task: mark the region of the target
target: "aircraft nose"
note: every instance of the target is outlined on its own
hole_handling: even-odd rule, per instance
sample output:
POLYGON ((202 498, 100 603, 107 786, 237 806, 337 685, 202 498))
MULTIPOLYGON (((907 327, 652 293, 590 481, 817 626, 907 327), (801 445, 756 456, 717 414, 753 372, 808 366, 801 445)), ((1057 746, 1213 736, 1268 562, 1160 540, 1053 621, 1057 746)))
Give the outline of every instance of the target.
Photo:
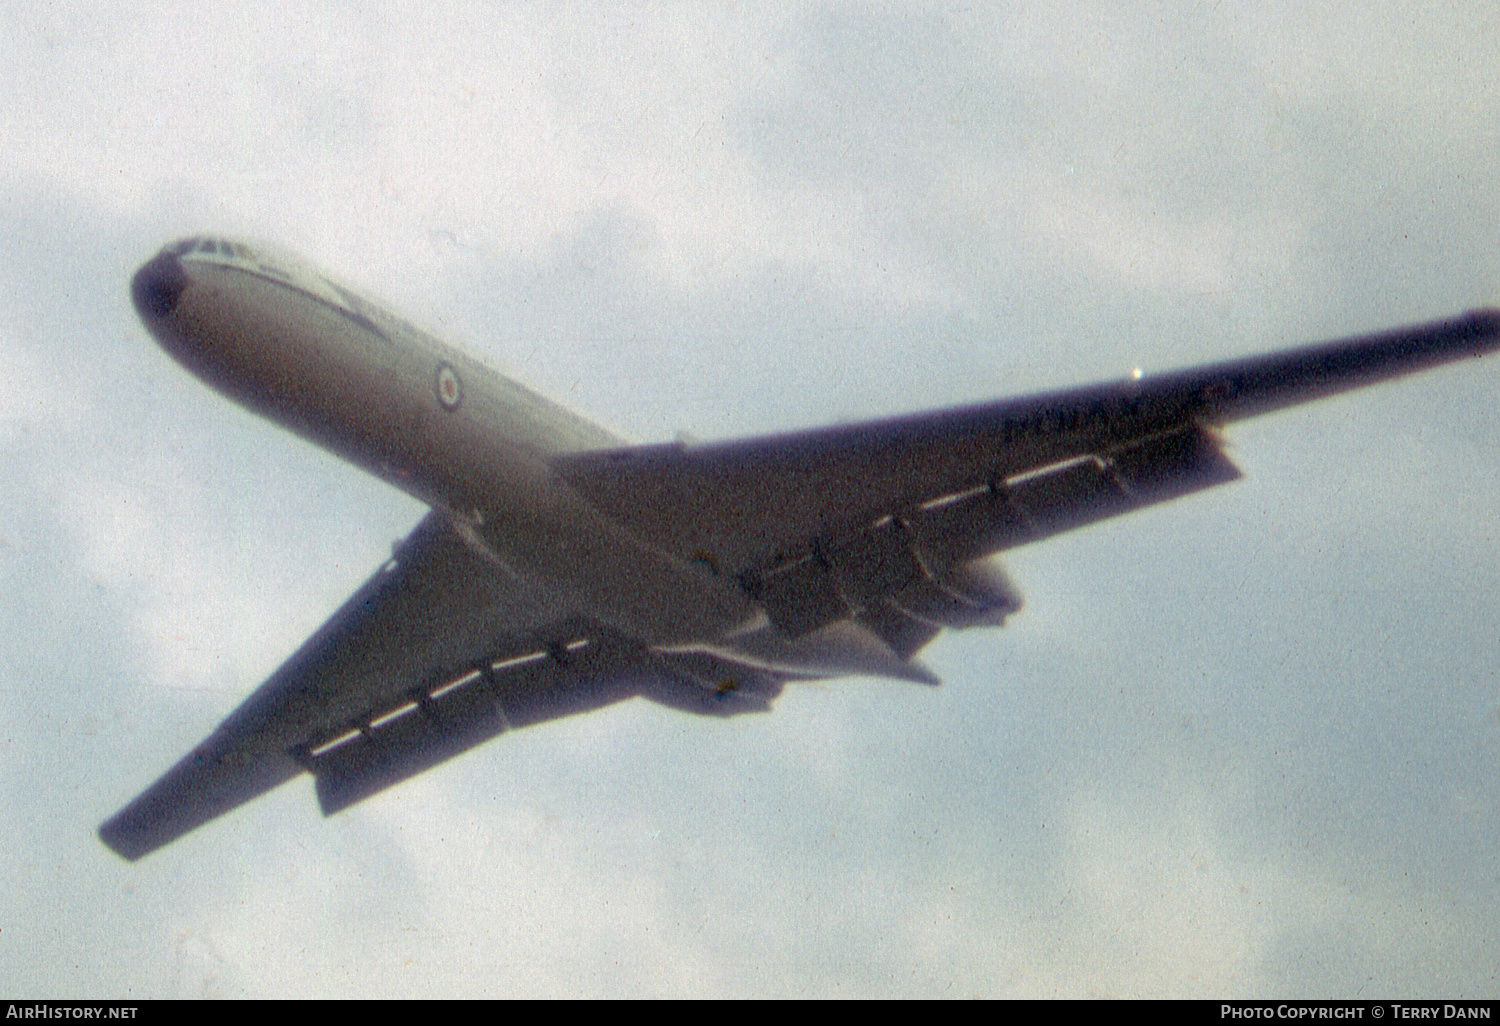
POLYGON ((142 318, 148 320, 164 318, 172 312, 189 282, 177 254, 162 252, 139 269, 133 278, 131 289, 134 305, 142 318))

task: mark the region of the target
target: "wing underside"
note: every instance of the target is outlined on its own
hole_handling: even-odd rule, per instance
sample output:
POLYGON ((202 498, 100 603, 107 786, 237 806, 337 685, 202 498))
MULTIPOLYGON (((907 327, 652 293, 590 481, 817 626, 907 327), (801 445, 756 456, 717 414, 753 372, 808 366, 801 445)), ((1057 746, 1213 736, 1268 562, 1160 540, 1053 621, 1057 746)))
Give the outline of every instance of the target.
POLYGON ((1215 426, 1492 350, 1500 333, 1500 310, 1479 310, 1456 319, 1129 381, 876 422, 718 444, 651 446, 571 454, 556 460, 557 472, 596 505, 668 551, 708 564, 740 581, 784 632, 796 635, 852 615, 906 657, 944 628, 994 624, 1020 604, 1017 595, 978 564, 985 556, 1241 476, 1220 449, 1215 426))
POLYGON ((305 771, 313 774, 323 811, 332 813, 510 728, 584 712, 639 693, 681 707, 722 715, 763 708, 785 679, 740 668, 717 667, 718 679, 734 679, 736 687, 721 694, 705 691, 694 667, 680 666, 563 609, 475 555, 440 516, 431 513, 385 565, 211 735, 99 830, 106 845, 133 860, 305 771))
POLYGON ((571 454, 554 461, 559 474, 594 503, 671 552, 710 559, 730 575, 765 569, 815 541, 858 533, 878 521, 1087 457, 1106 463, 1113 453, 1197 426, 1211 427, 1489 351, 1500 345, 1500 310, 1478 310, 1456 319, 1133 380, 880 421, 723 443, 657 445, 571 454))

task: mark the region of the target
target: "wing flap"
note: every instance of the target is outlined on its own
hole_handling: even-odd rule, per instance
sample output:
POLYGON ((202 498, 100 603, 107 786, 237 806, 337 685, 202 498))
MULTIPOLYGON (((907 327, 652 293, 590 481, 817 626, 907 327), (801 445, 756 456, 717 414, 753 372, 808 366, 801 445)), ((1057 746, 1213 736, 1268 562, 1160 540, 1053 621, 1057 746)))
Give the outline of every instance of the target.
POLYGON ((719 717, 767 710, 788 678, 702 653, 652 653, 629 639, 598 628, 571 632, 572 640, 505 659, 407 701, 317 747, 300 752, 300 761, 314 774, 321 810, 328 816, 440 764, 507 731, 546 721, 589 712, 638 695, 677 710, 719 717))
POLYGON ((332 814, 452 758, 508 730, 598 709, 636 694, 634 678, 651 667, 640 647, 594 632, 487 665, 428 692, 414 696, 327 743, 304 751, 300 759, 315 777, 319 805, 326 816, 332 814))
POLYGON ((1060 465, 1017 476, 949 501, 930 506, 911 517, 913 531, 924 547, 940 561, 952 565, 965 562, 1234 480, 1242 476, 1210 432, 1196 424, 1102 454, 1084 456, 1060 465))
POLYGON ((829 542, 814 542, 805 551, 767 569, 742 575, 746 588, 762 604, 774 625, 794 638, 852 615, 906 658, 929 642, 940 627, 996 626, 1021 606, 1020 596, 996 568, 984 568, 977 562, 994 553, 1239 478, 1240 474, 1206 429, 1192 425, 1096 455, 1092 454, 955 495, 940 497, 911 512, 885 514, 868 528, 829 542))

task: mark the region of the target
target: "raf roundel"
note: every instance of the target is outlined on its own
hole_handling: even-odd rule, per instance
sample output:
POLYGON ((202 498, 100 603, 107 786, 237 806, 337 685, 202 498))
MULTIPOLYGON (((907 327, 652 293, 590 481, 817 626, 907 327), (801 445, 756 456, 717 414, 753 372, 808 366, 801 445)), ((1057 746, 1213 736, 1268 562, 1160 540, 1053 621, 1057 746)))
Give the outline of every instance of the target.
POLYGON ((462 394, 462 388, 461 383, 454 369, 448 363, 441 363, 438 368, 436 379, 436 395, 443 407, 450 411, 456 410, 461 402, 462 394))

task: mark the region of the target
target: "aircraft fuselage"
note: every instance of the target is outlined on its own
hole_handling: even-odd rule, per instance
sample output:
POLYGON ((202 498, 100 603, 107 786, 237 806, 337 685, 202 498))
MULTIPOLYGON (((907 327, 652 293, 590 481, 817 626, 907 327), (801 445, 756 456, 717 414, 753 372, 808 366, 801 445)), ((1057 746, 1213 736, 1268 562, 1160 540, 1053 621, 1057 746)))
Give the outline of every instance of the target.
POLYGON ((549 459, 563 452, 619 446, 622 440, 293 260, 237 243, 196 239, 170 246, 138 272, 132 287, 136 303, 153 335, 174 358, 234 400, 342 456, 446 514, 478 550, 511 573, 564 590, 576 605, 607 624, 650 645, 670 646, 725 638, 755 619, 754 604, 734 582, 642 542, 578 495, 550 469, 549 459))

